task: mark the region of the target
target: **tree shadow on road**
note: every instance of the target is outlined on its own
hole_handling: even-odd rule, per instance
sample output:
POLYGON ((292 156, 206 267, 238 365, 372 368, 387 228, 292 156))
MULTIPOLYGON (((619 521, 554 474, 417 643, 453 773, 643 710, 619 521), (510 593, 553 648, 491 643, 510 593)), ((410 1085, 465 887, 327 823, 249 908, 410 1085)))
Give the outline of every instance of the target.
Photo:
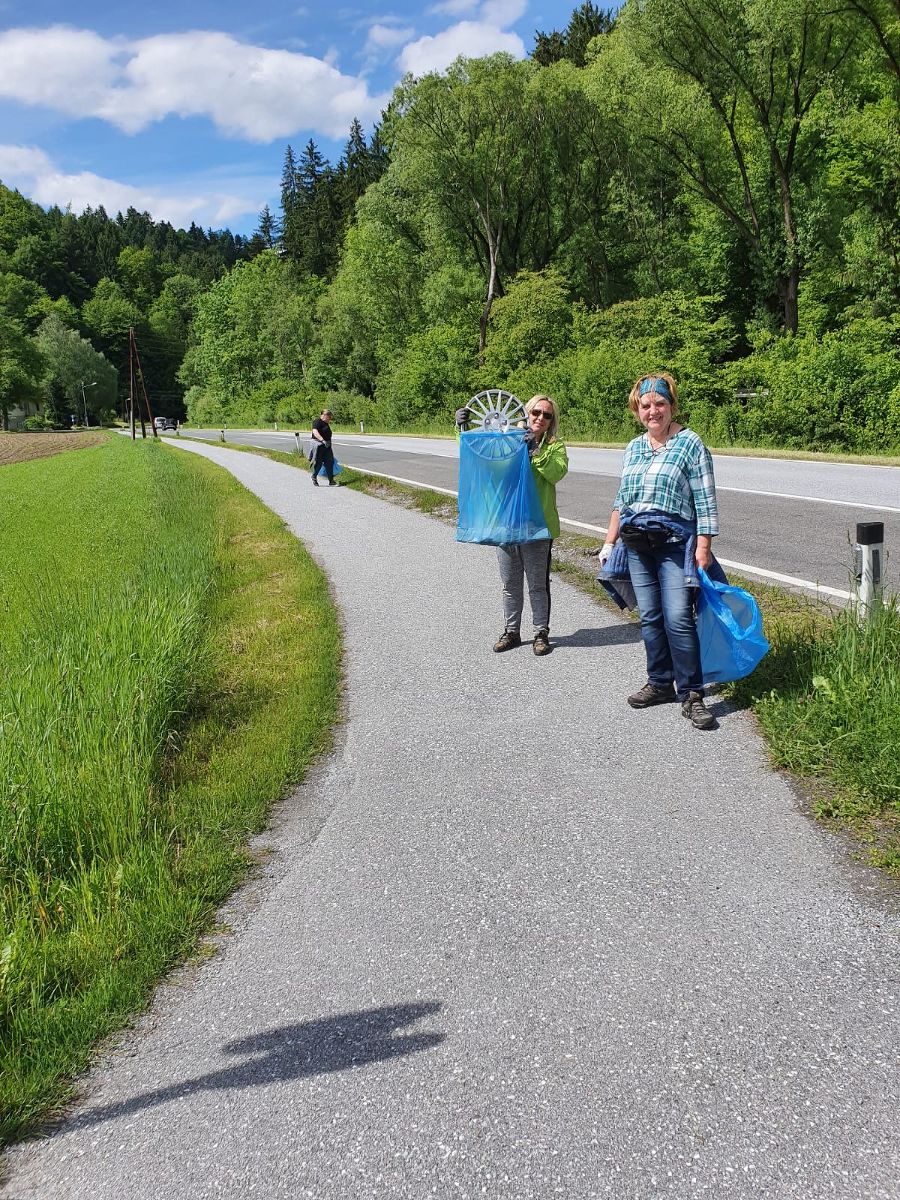
POLYGON ((221 1051, 245 1059, 234 1065, 127 1099, 82 1112, 53 1131, 57 1134, 92 1126, 208 1090, 249 1088, 278 1082, 337 1072, 427 1050, 441 1043, 447 1035, 439 1032, 424 1032, 394 1036, 404 1027, 441 1011, 441 1002, 431 1001, 347 1013, 264 1031, 226 1044, 221 1051))

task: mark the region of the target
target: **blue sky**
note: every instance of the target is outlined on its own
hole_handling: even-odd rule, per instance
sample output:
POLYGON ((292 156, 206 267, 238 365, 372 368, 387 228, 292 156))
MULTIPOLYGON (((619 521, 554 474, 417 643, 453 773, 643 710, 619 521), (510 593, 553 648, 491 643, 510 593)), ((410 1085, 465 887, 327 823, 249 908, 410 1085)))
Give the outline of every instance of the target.
POLYGON ((299 151, 312 137, 326 157, 337 162, 354 116, 369 133, 396 82, 408 71, 416 75, 445 68, 458 54, 476 56, 502 50, 522 58, 532 50, 535 30, 564 29, 578 0, 394 0, 328 4, 267 0, 187 0, 161 0, 142 6, 103 1, 77 6, 58 0, 0 0, 0 181, 45 206, 56 204, 77 211, 102 204, 111 215, 131 205, 173 223, 253 232, 264 203, 277 210, 281 167, 286 144, 299 151))

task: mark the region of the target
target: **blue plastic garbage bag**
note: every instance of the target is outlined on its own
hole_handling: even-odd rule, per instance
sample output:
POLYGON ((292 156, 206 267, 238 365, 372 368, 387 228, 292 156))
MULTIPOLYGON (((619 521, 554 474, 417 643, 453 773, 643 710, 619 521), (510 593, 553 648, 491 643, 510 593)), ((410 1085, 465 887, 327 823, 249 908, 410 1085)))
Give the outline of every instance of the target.
POLYGON ((551 538, 530 464, 524 430, 512 430, 507 432, 472 430, 460 435, 460 452, 457 541, 496 545, 531 542, 551 538))
MULTIPOLYGON (((333 469, 333 475, 337 475, 342 472, 342 468, 335 458, 333 469)), ((317 473, 319 477, 327 477, 327 474, 324 463, 320 467, 317 473)))
POLYGON ((700 587, 697 600, 697 625, 703 681, 704 685, 737 680, 751 673, 769 650, 769 644, 763 634, 761 613, 753 595, 737 586, 712 580, 703 569, 698 569, 700 587))

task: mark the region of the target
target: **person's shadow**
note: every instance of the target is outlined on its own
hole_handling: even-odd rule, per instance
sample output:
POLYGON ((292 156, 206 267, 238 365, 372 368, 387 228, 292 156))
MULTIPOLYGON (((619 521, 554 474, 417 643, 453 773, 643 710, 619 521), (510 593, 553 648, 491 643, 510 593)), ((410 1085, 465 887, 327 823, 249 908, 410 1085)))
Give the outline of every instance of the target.
POLYGON ((603 628, 594 627, 580 629, 569 634, 558 635, 554 634, 552 639, 554 647, 562 648, 591 647, 600 647, 624 644, 633 644, 641 641, 641 632, 638 624, 623 623, 603 628))
POLYGON ((226 1053, 242 1057, 243 1061, 222 1069, 118 1102, 79 1113, 71 1121, 59 1124, 52 1132, 58 1133, 91 1126, 206 1090, 244 1088, 346 1070, 430 1049, 444 1041, 446 1034, 439 1032, 412 1032, 397 1036, 399 1030, 440 1011, 441 1002, 427 1001, 347 1013, 277 1028, 228 1043, 222 1048, 226 1053))

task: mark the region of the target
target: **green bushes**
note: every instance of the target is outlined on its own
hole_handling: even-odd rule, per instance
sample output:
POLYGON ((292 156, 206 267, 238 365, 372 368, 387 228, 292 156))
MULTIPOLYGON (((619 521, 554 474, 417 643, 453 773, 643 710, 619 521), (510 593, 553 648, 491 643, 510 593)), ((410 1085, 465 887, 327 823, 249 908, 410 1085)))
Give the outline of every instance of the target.
POLYGON ((422 425, 435 416, 449 415, 472 395, 473 348, 465 331, 455 324, 436 324, 411 336, 379 378, 376 395, 375 419, 388 427, 422 425))
POLYGON ((468 278, 459 281, 448 271, 441 278, 458 305, 451 319, 432 318, 396 345, 378 372, 374 399, 328 387, 339 375, 315 369, 303 383, 275 375, 226 402, 213 388, 192 388, 187 394, 188 421, 202 425, 306 424, 327 403, 341 425, 364 421, 386 429, 445 427, 454 409, 483 387, 506 387, 524 400, 540 391, 550 393, 561 405, 566 436, 621 441, 638 431, 626 405, 628 392, 639 374, 668 368, 678 380, 683 419, 711 444, 884 453, 900 448, 900 317, 856 316, 841 327, 821 333, 812 328, 795 336, 778 336, 759 326, 748 354, 721 296, 694 296, 675 290, 594 310, 570 302, 563 277, 552 269, 541 272, 522 271, 492 307, 483 362, 478 364, 474 339, 481 302, 471 298, 468 278))
POLYGON ((741 413, 737 438, 749 445, 883 452, 900 445, 900 318, 855 320, 845 328, 824 334, 820 339, 810 334, 793 338, 768 338, 746 359, 731 365, 726 373, 735 384, 749 383, 752 390, 769 392, 752 399, 741 413))
MULTIPOLYGON (((679 381, 683 412, 693 424, 705 425, 727 394, 720 363, 733 344, 734 332, 728 319, 717 314, 717 297, 691 298, 675 291, 646 300, 623 302, 599 312, 576 306, 571 326, 562 332, 568 347, 540 363, 521 364, 509 373, 505 385, 522 396, 545 390, 556 398, 564 410, 566 434, 621 441, 634 435, 638 428, 627 408, 627 396, 636 377, 650 370, 669 368, 679 381)), ((533 295, 534 283, 529 279, 526 284, 533 295)))
MULTIPOLYGON (((729 320, 719 312, 719 299, 669 293, 647 300, 623 302, 598 313, 576 308, 566 348, 540 362, 521 362, 496 381, 524 397, 547 390, 562 406, 567 435, 623 441, 638 430, 626 407, 628 391, 638 375, 657 369, 670 369, 678 381, 683 419, 712 444, 883 453, 900 447, 900 318, 859 318, 818 338, 811 333, 791 338, 762 334, 750 355, 734 359, 736 336, 729 320)), ((503 348, 486 360, 503 362, 503 348)))

